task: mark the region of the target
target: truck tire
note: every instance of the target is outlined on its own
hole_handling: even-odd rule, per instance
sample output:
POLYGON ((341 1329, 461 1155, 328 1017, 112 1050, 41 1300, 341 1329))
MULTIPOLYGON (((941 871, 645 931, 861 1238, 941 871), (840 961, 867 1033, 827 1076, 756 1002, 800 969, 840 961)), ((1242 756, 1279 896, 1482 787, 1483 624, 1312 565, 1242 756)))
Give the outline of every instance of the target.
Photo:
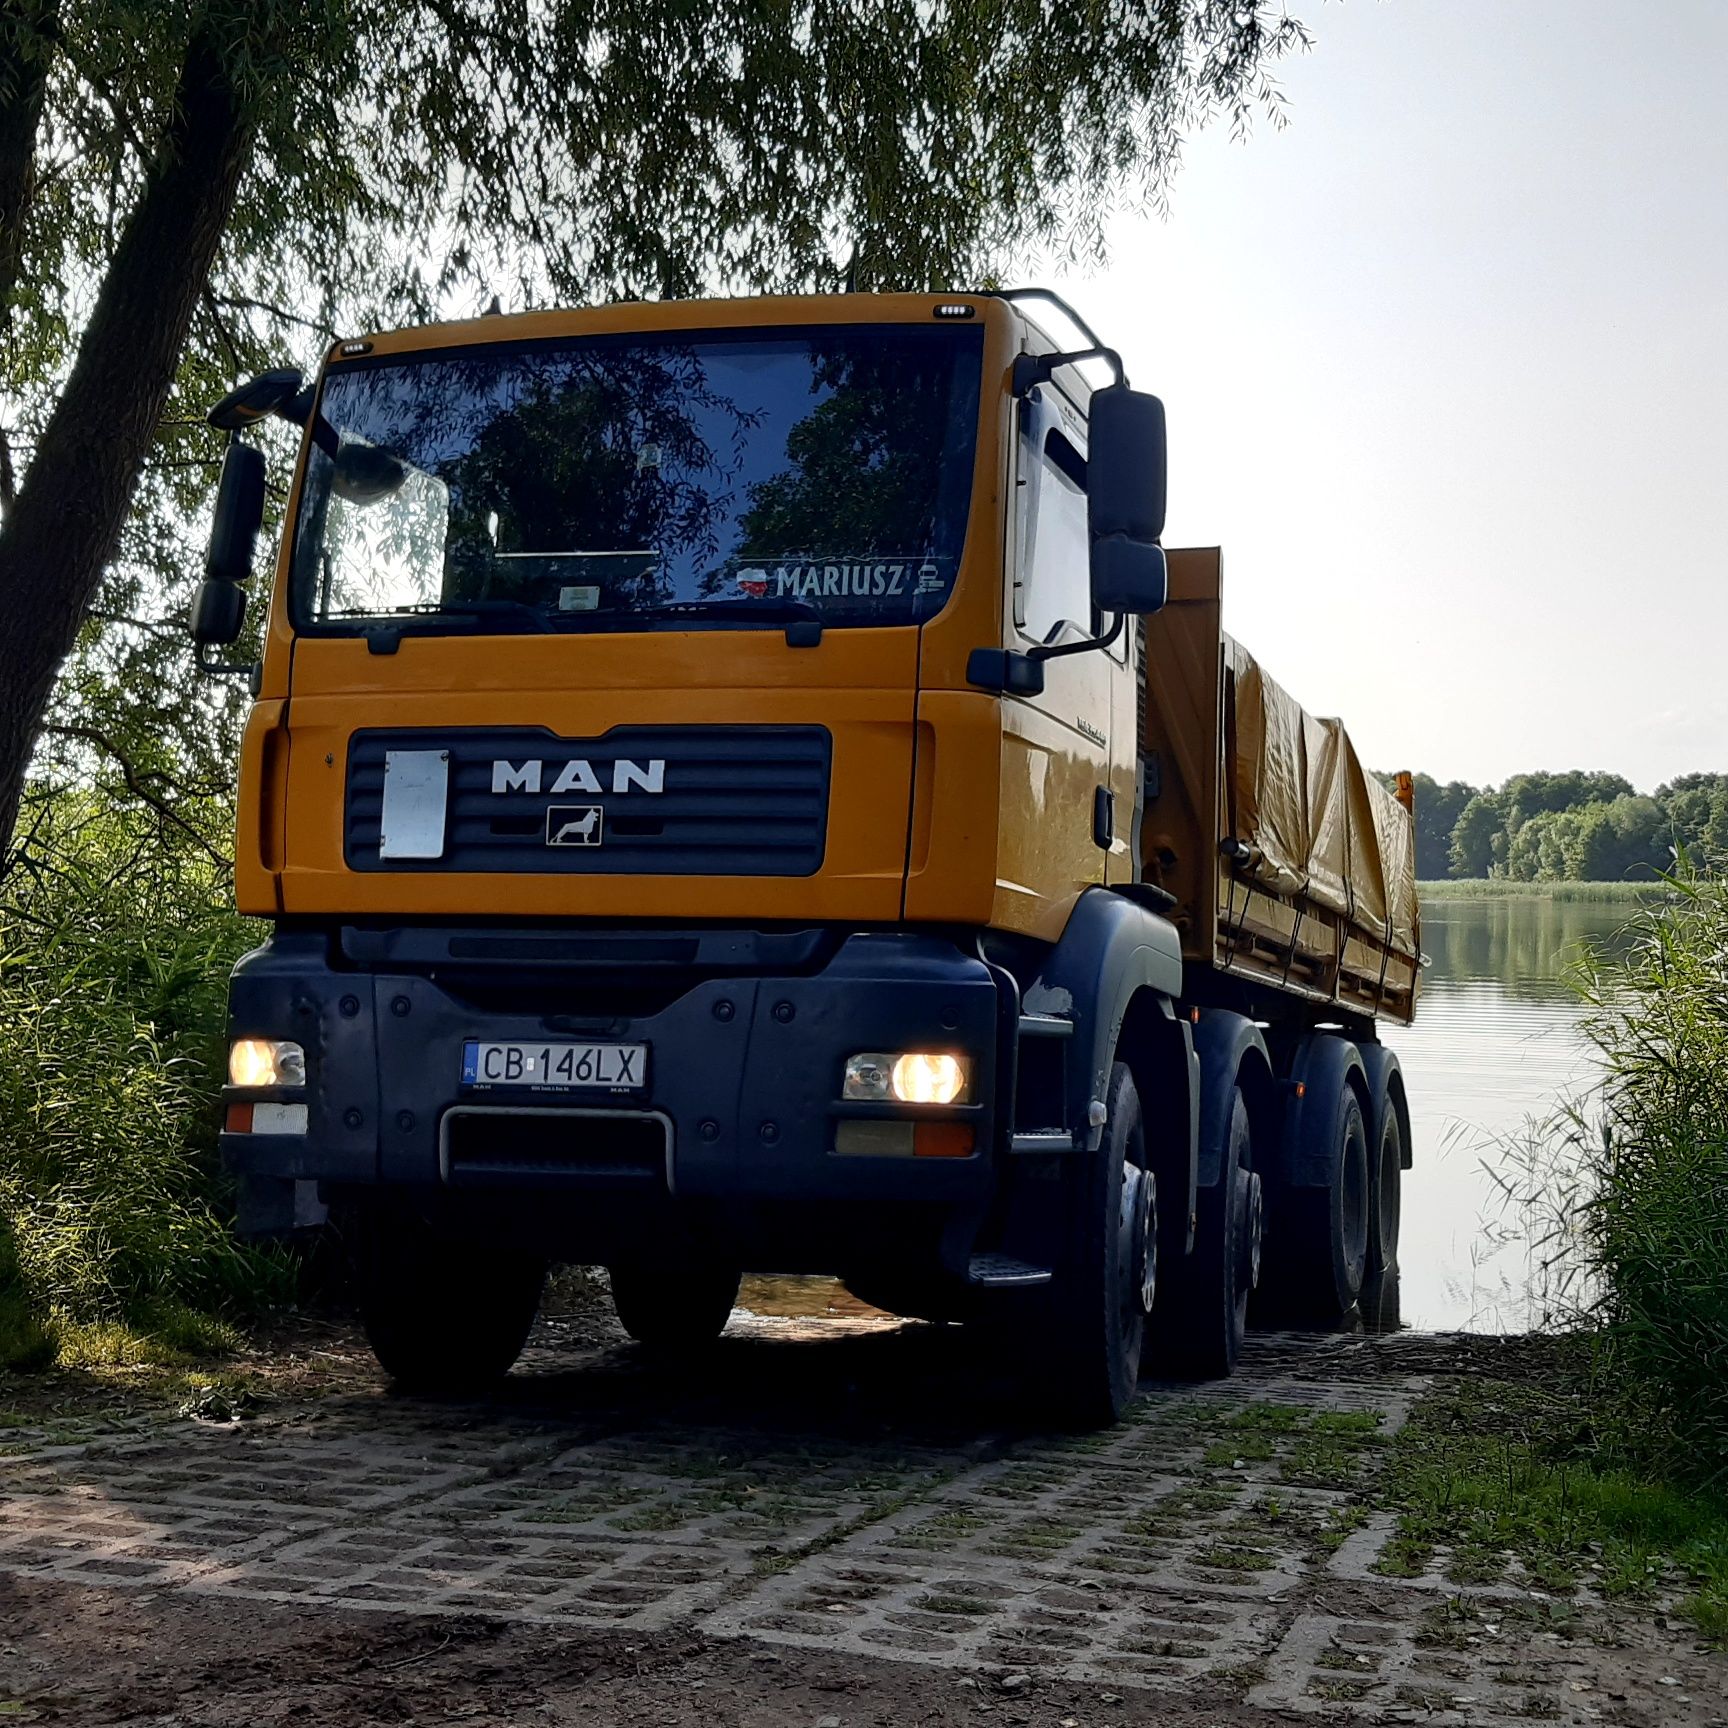
POLYGON ((742 1276, 736 1268, 697 1263, 675 1268, 660 1264, 636 1262, 611 1267, 609 1273, 615 1310, 623 1329, 649 1353, 668 1356, 683 1355, 713 1344, 722 1334, 735 1304, 742 1276))
POLYGON ((1356 1306, 1366 1275, 1371 1187, 1367 1122, 1356 1089, 1347 1082, 1326 1126, 1333 1142, 1327 1149, 1331 1175, 1327 1186, 1291 1189, 1283 1193, 1271 1242, 1276 1270, 1271 1292, 1275 1319, 1334 1327, 1356 1306))
POLYGON ((458 1396, 481 1394, 503 1379, 517 1359, 538 1311, 547 1263, 499 1245, 442 1239, 413 1215, 389 1213, 359 1220, 354 1261, 360 1319, 378 1363, 402 1389, 430 1395, 458 1396))
POLYGON ((1147 1320, 1156 1290, 1156 1197, 1138 1096, 1130 1069, 1120 1062, 1113 1064, 1107 1098, 1107 1124, 1097 1152, 1079 1156, 1060 1262, 1035 1326, 1032 1372, 1038 1376, 1037 1402, 1045 1413, 1066 1428, 1093 1429, 1116 1423, 1136 1392, 1147 1320))
POLYGON ((1396 1270, 1401 1216, 1401 1180, 1403 1164, 1403 1132, 1399 1113, 1388 1097, 1379 1112, 1378 1133, 1371 1148, 1371 1191, 1368 1220, 1366 1275, 1374 1277, 1396 1270))
POLYGON ((1371 1278, 1396 1269, 1401 1215, 1401 1177, 1408 1158, 1408 1117, 1400 1068, 1396 1055, 1376 1041, 1358 1044, 1370 1090, 1371 1105, 1368 1116, 1370 1187, 1367 1275, 1371 1278))
POLYGON ((1221 1378, 1232 1374, 1240 1353, 1250 1295, 1258 1278, 1261 1232, 1261 1179, 1253 1167, 1251 1119, 1240 1086, 1233 1087, 1219 1182, 1198 1192, 1193 1249, 1179 1265, 1168 1268, 1157 1320, 1158 1353, 1161 1364, 1182 1377, 1221 1378))

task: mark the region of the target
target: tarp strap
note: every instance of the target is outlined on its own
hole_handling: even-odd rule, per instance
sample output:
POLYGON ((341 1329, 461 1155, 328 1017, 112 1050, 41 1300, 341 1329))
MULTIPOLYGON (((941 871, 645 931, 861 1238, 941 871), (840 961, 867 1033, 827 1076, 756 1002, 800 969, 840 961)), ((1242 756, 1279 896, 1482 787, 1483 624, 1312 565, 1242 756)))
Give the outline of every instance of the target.
MULTIPOLYGON (((1237 920, 1227 948, 1223 970, 1229 970, 1234 961, 1235 949, 1241 938, 1252 902, 1254 884, 1251 878, 1246 885, 1247 890, 1241 915, 1237 920)), ((1229 889, 1225 917, 1225 928, 1229 930, 1232 918, 1236 881, 1235 872, 1232 868, 1229 877, 1229 889)))
POLYGON ((1389 913, 1383 931, 1383 946, 1382 961, 1374 1000, 1377 1013, 1383 1004, 1384 986, 1392 950, 1393 920, 1389 913))
MULTIPOLYGON (((1225 931, 1229 931, 1233 913, 1236 881, 1233 869, 1228 876, 1228 891, 1224 923, 1225 931)), ((1232 937, 1227 944, 1222 970, 1229 970, 1233 962, 1234 952, 1234 938, 1232 937)))
POLYGON ((1287 986, 1302 926, 1306 913, 1306 900, 1311 884, 1311 877, 1304 879, 1299 900, 1296 907, 1296 916, 1291 933, 1289 949, 1280 983, 1287 986))

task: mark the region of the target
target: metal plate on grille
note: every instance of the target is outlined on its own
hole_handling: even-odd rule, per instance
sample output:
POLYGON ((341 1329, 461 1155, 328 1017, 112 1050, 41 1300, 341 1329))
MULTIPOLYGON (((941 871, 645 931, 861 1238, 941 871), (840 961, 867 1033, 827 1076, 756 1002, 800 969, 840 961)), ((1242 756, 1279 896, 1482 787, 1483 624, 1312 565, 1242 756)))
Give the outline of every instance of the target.
POLYGON ((438 859, 444 853, 448 796, 449 751, 429 749, 392 749, 384 752, 379 844, 379 856, 384 859, 438 859))
POLYGON ((637 726, 617 728, 595 739, 565 739, 541 728, 361 731, 350 740, 345 827, 345 860, 356 871, 434 870, 557 875, 673 875, 808 876, 820 869, 825 850, 832 739, 821 726, 637 726), (440 803, 431 761, 446 770, 440 803))

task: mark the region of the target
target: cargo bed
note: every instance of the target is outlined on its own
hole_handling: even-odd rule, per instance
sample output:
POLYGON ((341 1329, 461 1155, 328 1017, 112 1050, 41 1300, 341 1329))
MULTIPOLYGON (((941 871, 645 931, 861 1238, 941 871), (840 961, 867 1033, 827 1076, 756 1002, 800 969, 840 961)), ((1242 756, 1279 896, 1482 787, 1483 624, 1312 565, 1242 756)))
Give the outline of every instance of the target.
POLYGON ((1406 1024, 1413 1017, 1421 969, 1412 814, 1364 768, 1340 722, 1308 715, 1221 626, 1219 552, 1214 548, 1169 552, 1169 603, 1145 621, 1141 727, 1146 766, 1141 845, 1144 879, 1173 895, 1193 995, 1247 996, 1270 1005, 1278 998, 1406 1024))

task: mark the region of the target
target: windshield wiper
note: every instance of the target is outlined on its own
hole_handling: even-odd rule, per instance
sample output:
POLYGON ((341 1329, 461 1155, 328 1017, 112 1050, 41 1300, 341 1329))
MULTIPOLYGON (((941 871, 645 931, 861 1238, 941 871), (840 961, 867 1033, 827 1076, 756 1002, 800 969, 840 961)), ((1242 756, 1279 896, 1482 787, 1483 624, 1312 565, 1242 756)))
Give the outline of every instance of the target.
POLYGON ((545 611, 524 602, 498 598, 478 598, 443 605, 438 609, 442 612, 479 617, 506 617, 530 622, 536 631, 544 633, 551 627, 545 611))
POLYGON ((397 631, 423 623, 434 623, 445 617, 506 618, 530 623, 536 632, 543 633, 550 627, 546 615, 539 609, 521 601, 490 598, 478 598, 454 602, 404 606, 383 611, 361 608, 333 611, 325 614, 327 619, 373 619, 379 629, 397 631))

